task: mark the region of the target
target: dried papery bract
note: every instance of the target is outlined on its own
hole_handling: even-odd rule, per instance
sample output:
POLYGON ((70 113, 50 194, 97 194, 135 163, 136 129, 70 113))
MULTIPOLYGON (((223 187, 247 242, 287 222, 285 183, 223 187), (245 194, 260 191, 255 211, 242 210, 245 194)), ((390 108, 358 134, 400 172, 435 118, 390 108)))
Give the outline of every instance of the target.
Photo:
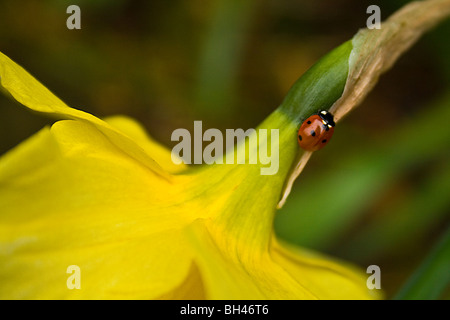
POLYGON ((304 168, 305 167, 313 152, 309 151, 306 151, 301 154, 300 158, 296 163, 296 165, 291 174, 288 178, 282 197, 277 206, 278 209, 282 208, 286 201, 291 191, 293 184, 304 168))
MULTIPOLYGON (((354 108, 360 104, 376 84, 381 74, 390 69, 401 55, 406 51, 424 34, 450 15, 450 0, 429 0, 427 1, 413 2, 400 9, 381 25, 381 29, 361 29, 352 39, 353 48, 349 60, 349 71, 343 94, 333 105, 329 110, 333 115, 336 123, 354 108)), ((298 158, 298 162, 293 166, 277 208, 282 208, 292 188, 293 184, 303 169, 311 155, 306 152, 298 158)))
POLYGON ((329 110, 334 116, 336 122, 361 103, 377 82, 381 74, 390 69, 401 55, 405 52, 425 33, 450 15, 450 0, 430 0, 428 1, 412 2, 398 11, 382 24, 381 29, 361 29, 352 39, 353 48, 349 62, 349 73, 343 95, 329 110))

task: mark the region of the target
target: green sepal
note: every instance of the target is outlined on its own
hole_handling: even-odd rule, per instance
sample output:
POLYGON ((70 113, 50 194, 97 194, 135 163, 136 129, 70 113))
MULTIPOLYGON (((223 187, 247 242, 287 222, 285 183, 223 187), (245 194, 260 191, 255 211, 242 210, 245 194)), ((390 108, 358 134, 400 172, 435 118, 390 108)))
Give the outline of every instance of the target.
POLYGON ((347 79, 349 68, 349 60, 350 54, 353 48, 351 40, 344 43, 327 54, 323 57, 299 78, 294 84, 278 109, 285 114, 294 122, 299 125, 309 116, 321 110, 327 110, 342 96, 347 79))

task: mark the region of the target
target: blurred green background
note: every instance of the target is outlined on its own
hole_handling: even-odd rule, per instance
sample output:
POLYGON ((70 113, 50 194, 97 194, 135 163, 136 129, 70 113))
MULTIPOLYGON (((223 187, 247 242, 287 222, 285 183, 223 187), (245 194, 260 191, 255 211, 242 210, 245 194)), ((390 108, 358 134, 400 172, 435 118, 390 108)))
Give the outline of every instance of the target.
MULTIPOLYGON (((225 0, 153 1, 133 0, 98 1, 28 0, 0 0, 0 50, 25 68, 68 104, 101 117, 123 113, 139 120, 154 138, 170 148, 175 144, 169 140, 175 128, 193 129, 193 120, 203 120, 203 128, 254 128, 278 106, 294 81, 325 53, 350 38, 367 23, 366 8, 372 4, 380 5, 383 20, 408 1, 375 1, 345 0, 323 1, 225 0), (66 29, 67 7, 75 4, 81 8, 81 30, 66 29)), ((286 205, 277 216, 274 227, 280 237, 309 248, 316 249, 365 268, 373 263, 381 267, 381 286, 392 298, 424 260, 450 224, 450 98, 450 22, 448 20, 420 40, 380 81, 364 102, 338 125, 332 143, 314 155, 298 181, 286 205)), ((6 97, 0 96, 0 154, 4 153, 52 121, 18 106, 6 97)), ((437 274, 441 284, 448 280, 449 254, 436 262, 444 271, 437 274)), ((450 298, 450 291, 440 288, 436 297, 450 298)))

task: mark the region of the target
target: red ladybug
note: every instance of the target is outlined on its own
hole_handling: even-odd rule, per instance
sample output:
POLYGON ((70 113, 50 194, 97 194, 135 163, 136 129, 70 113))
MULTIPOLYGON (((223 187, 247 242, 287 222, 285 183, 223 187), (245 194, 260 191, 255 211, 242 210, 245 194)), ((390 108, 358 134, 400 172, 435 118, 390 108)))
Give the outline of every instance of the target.
POLYGON ((328 143, 332 136, 334 132, 335 123, 332 114, 326 111, 319 111, 318 113, 311 116, 304 121, 301 126, 298 132, 298 142, 301 148, 308 151, 316 151, 322 148, 328 143))

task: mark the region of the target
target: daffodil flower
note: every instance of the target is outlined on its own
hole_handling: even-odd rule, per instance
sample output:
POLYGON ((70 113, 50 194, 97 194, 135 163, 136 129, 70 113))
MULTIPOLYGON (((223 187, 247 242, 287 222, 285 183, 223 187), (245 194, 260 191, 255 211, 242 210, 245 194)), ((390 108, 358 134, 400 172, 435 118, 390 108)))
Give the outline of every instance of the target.
MULTIPOLYGON (((351 58, 362 49, 349 40, 327 55, 300 78, 281 105, 257 129, 279 129, 279 140, 270 140, 280 151, 278 173, 271 175, 261 175, 262 164, 219 164, 191 167, 171 162, 171 152, 150 138, 140 124, 126 117, 114 117, 103 120, 79 110, 70 108, 18 65, 0 53, 0 79, 3 90, 27 108, 59 119, 0 158, 0 298, 13 299, 361 299, 381 298, 379 291, 367 289, 367 274, 356 267, 283 242, 276 238, 273 231, 273 218, 299 151, 296 133, 302 120, 320 109, 329 110, 342 96, 352 70, 351 58), (70 266, 79 267, 79 288, 69 288, 67 271, 70 266)), ((235 148, 247 148, 248 139, 235 148)), ((317 215, 327 207, 320 206, 317 215)), ((260 140, 258 148, 265 147, 260 140)))
MULTIPOLYGON (((87 113, 68 107, 18 65, 2 54, 0 58, 1 85, 17 101, 32 110, 51 114, 63 119, 44 129, 2 157, 0 167, 0 297, 5 298, 72 298, 215 299, 286 299, 369 298, 374 297, 366 286, 366 274, 319 255, 282 243, 274 237, 272 224, 276 206, 289 168, 297 149, 295 136, 290 135, 295 127, 287 114, 296 110, 276 111, 259 128, 280 128, 279 147, 283 150, 278 174, 261 176, 260 165, 206 165, 198 169, 172 164, 170 151, 152 140, 138 123, 128 118, 118 117, 101 120, 87 113), (73 264, 80 268, 80 289, 68 289, 66 269, 73 264)), ((348 43, 344 48, 348 55, 348 43)))

